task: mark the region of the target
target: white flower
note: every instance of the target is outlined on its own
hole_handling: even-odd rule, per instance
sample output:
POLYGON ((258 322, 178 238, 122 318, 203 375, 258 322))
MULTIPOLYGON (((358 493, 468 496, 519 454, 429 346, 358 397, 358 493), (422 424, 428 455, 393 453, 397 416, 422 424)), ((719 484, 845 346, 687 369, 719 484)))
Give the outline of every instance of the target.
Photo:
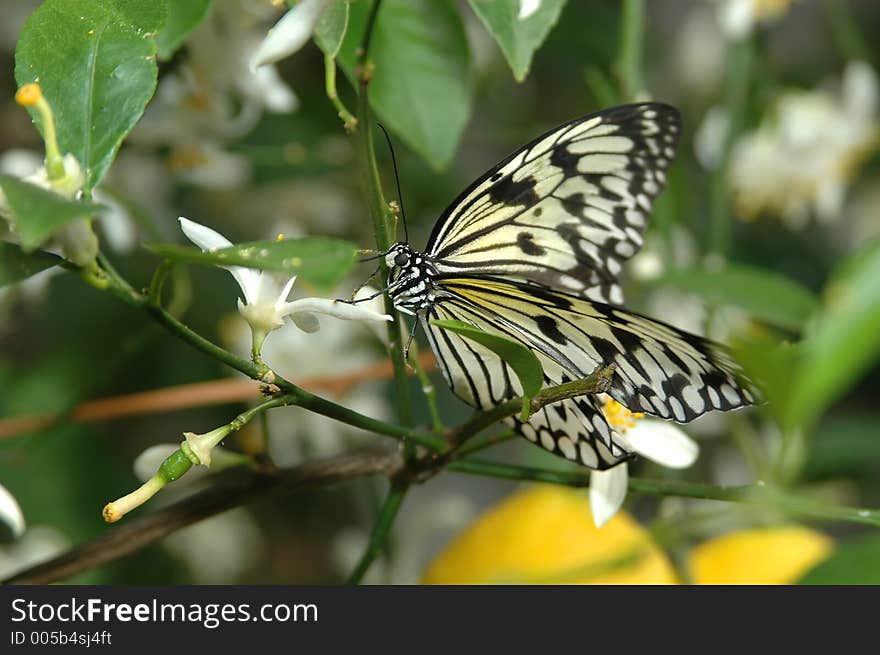
POLYGON ((300 50, 311 37, 320 18, 325 9, 329 6, 332 0, 302 0, 285 14, 268 33, 266 37, 253 53, 250 63, 251 70, 255 71, 261 66, 278 61, 300 50))
POLYGON ((183 181, 198 187, 220 190, 242 188, 249 180, 251 173, 250 160, 245 156, 227 151, 210 139, 205 139, 197 143, 191 143, 175 148, 168 160, 168 167, 183 181))
POLYGON ((786 92, 779 100, 774 112, 764 120, 757 130, 743 135, 733 149, 728 181, 734 193, 737 211, 745 219, 751 218, 764 211, 776 213, 794 227, 802 227, 812 212, 824 222, 840 216, 848 184, 867 155, 877 147, 878 125, 877 117, 878 81, 873 69, 862 61, 853 61, 847 65, 839 94, 824 89, 786 92))
POLYGON ((52 558, 65 551, 70 545, 69 541, 64 534, 52 527, 41 525, 30 527, 22 536, 12 543, 0 547, 0 578, 5 578, 52 558))
MULTIPOLYGON (((240 286, 244 299, 238 299, 239 311, 251 326, 254 343, 254 353, 259 353, 263 341, 268 333, 283 326, 285 318, 289 316, 300 329, 307 332, 316 332, 320 326, 315 314, 323 314, 346 320, 390 321, 392 317, 386 314, 379 314, 365 308, 340 301, 321 298, 305 298, 288 302, 289 294, 297 276, 286 279, 273 272, 238 266, 226 266, 240 286)), ((181 228, 189 239, 206 252, 228 247, 234 244, 214 230, 183 217, 179 217, 181 228)))
MULTIPOLYGON (((67 153, 62 159, 64 175, 54 180, 50 180, 46 167, 41 161, 36 167, 31 166, 29 174, 19 176, 23 181, 52 192, 68 200, 74 200, 85 182, 85 177, 78 161, 73 154, 67 153)), ((79 266, 85 266, 94 261, 98 250, 98 241, 87 219, 79 219, 66 224, 55 231, 52 236, 57 244, 61 245, 65 256, 79 266)), ((8 153, 10 159, 4 159, 3 169, 19 172, 23 171, 28 162, 35 163, 34 158, 22 151, 8 153)), ((0 215, 11 220, 11 212, 4 195, 0 189, 0 215)))
POLYGON ((265 21, 277 11, 266 0, 225 0, 213 4, 210 15, 186 40, 186 55, 175 69, 161 76, 155 96, 128 141, 139 145, 171 147, 171 169, 188 183, 211 188, 242 185, 251 173, 248 159, 227 150, 226 143, 240 139, 255 127, 265 112, 287 114, 297 110, 298 99, 273 66, 264 66, 254 74, 248 66, 253 53, 265 35, 265 21))
POLYGON ((161 541, 164 547, 187 565, 196 584, 232 584, 238 582, 243 574, 265 560, 265 546, 260 525, 249 511, 239 507, 200 521, 170 535, 161 541))
POLYGON ((713 0, 718 6, 717 10, 719 23, 724 35, 733 40, 741 39, 751 34, 755 24, 767 22, 777 19, 787 12, 793 0, 713 0))
POLYGON ((14 537, 17 538, 23 534, 25 529, 25 520, 21 508, 13 495, 2 485, 0 485, 0 520, 8 525, 14 537))
POLYGON ((518 20, 522 21, 527 19, 539 10, 541 5, 541 0, 520 0, 520 6, 518 16, 518 20))
POLYGON ((707 170, 715 170, 722 162, 724 155, 724 147, 730 128, 730 116, 726 108, 721 106, 713 106, 707 111, 694 136, 694 153, 699 163, 707 170))
MULTIPOLYGON (((645 419, 643 414, 631 412, 616 401, 603 394, 603 411, 609 424, 617 433, 617 438, 630 450, 669 468, 686 468, 693 464, 698 454, 698 445, 673 423, 651 419, 645 419)), ((592 514, 597 527, 602 527, 620 509, 627 493, 628 475, 627 463, 622 463, 610 469, 591 472, 589 497, 592 514)))

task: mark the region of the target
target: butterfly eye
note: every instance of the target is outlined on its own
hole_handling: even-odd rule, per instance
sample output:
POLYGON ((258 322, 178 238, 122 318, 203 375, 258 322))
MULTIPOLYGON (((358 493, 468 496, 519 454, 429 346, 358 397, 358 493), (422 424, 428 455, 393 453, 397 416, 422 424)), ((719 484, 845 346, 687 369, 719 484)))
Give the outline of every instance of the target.
POLYGON ((395 256, 394 261, 395 265, 400 266, 400 267, 404 266, 408 263, 409 259, 408 255, 404 252, 400 252, 395 256))

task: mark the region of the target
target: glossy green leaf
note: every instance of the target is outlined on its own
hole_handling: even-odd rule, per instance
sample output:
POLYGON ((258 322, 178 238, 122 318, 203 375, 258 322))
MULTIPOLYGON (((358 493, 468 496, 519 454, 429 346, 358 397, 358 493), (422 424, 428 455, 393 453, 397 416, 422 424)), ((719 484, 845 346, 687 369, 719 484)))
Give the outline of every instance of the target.
MULTIPOLYGON (((443 168, 450 163, 471 112, 473 88, 469 59, 469 48, 463 24, 454 4, 443 0, 386 0, 379 11, 369 53, 375 69, 369 89, 371 103, 382 122, 396 133, 435 169, 443 168)), ((369 3, 359 2, 351 5, 349 27, 338 58, 351 78, 356 62, 355 50, 360 46, 369 3)))
MULTIPOLYGON (((154 27, 159 19, 156 12, 141 7, 150 3, 116 2, 101 2, 97 0, 47 0, 29 18, 22 29, 16 50, 16 79, 19 85, 37 81, 54 112, 61 151, 73 153, 86 171, 86 187, 92 188, 100 181, 111 163, 122 141, 139 119, 156 86, 157 72, 155 31, 136 23, 139 19, 154 27)), ((32 113, 41 129, 40 120, 32 113)))
POLYGON ((853 540, 840 545, 829 558, 820 563, 804 575, 797 583, 804 585, 880 585, 880 537, 872 535, 853 540))
POLYGON ((792 383, 792 395, 788 415, 788 425, 809 425, 836 399, 847 390, 871 367, 876 363, 880 354, 880 241, 874 241, 840 265, 825 288, 822 308, 818 315, 812 330, 801 346, 802 356, 796 379, 792 383))
POLYGON ((164 26, 158 35, 158 54, 161 60, 169 59, 189 35, 194 30, 200 25, 207 15, 213 4, 214 0, 172 0, 168 6, 168 15, 164 26))
POLYGON ((25 252, 21 247, 16 244, 0 241, 0 287, 15 283, 51 267, 62 263, 63 259, 54 254, 42 251, 25 252))
POLYGON ((305 237, 280 241, 262 241, 238 244, 231 247, 205 252, 197 248, 162 244, 146 246, 151 250, 171 260, 222 266, 236 265, 273 271, 299 276, 299 282, 310 285, 319 292, 331 292, 345 278, 355 261, 357 249, 352 243, 330 237, 305 237))
MULTIPOLYGON (((523 389, 523 396, 526 400, 534 397, 543 386, 543 370, 539 360, 533 352, 522 344, 482 330, 465 322, 454 320, 432 320, 431 325, 454 332, 487 348, 496 354, 513 369, 519 379, 523 389)), ((527 412, 527 404, 525 401, 523 411, 525 419, 527 412)))
POLYGON ((74 220, 91 216, 101 210, 103 206, 90 203, 67 200, 49 191, 7 175, 0 175, 0 184, 12 213, 16 229, 25 250, 31 250, 37 247, 57 229, 74 220))
POLYGON ((819 303, 815 295, 798 283, 780 274, 758 268, 733 265, 719 271, 710 271, 703 269, 695 269, 671 272, 659 279, 656 284, 673 287, 678 290, 698 295, 709 304, 737 306, 747 311, 754 317, 780 327, 799 332, 811 315, 818 309, 819 303))
POLYGON ((314 33, 315 42, 324 53, 332 57, 336 57, 342 45, 347 30, 349 18, 349 5, 348 0, 334 0, 324 11, 316 26, 314 33))
POLYGON ((498 44, 510 66, 517 81, 523 81, 527 75, 533 56, 558 21, 566 0, 543 0, 538 10, 524 20, 519 20, 520 0, 469 0, 469 4, 498 44))
POLYGON ((146 32, 156 34, 166 26, 169 15, 169 5, 188 4, 195 4, 190 0, 182 3, 175 0, 113 0, 103 3, 114 6, 117 10, 129 23, 146 32))

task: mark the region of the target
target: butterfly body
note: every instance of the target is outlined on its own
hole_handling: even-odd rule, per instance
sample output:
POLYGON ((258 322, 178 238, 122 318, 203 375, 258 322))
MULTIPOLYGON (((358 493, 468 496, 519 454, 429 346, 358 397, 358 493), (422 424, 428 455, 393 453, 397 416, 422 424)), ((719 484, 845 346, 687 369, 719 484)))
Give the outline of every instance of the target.
MULTIPOLYGON (((680 131, 678 111, 666 104, 644 103, 621 106, 576 119, 544 134, 504 159, 465 190, 439 218, 423 253, 397 242, 385 255, 389 269, 388 290, 397 309, 419 317, 442 373, 453 392, 472 406, 485 410, 523 392, 519 380, 507 363, 486 347, 433 325, 432 320, 459 320, 530 347, 543 365, 545 387, 585 377, 602 365, 616 365, 609 395, 630 410, 684 423, 712 409, 729 410, 755 402, 754 394, 744 382, 741 370, 722 346, 622 308, 623 296, 618 280, 623 262, 639 250, 653 200, 662 188, 680 131)), ((594 469, 605 469, 632 457, 624 437, 606 421, 596 396, 583 396, 547 406, 524 423, 515 418, 508 420, 527 439, 554 453, 594 469)))

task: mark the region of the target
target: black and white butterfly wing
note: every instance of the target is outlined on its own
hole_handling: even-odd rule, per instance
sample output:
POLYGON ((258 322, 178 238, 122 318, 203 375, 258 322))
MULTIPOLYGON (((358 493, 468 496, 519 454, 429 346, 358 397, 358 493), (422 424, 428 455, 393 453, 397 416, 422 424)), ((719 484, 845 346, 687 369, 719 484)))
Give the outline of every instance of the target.
POLYGON ((680 132, 680 118, 677 109, 661 103, 644 103, 621 106, 575 119, 542 135, 495 166, 462 193, 437 221, 425 251, 440 273, 494 275, 537 283, 595 300, 620 304, 623 300, 617 281, 623 262, 639 250, 654 199, 663 188, 680 132))
MULTIPOLYGON (((443 296, 435 305, 445 312, 456 312, 461 320, 469 320, 482 329, 515 339, 533 350, 544 361, 549 360, 571 378, 584 378, 601 365, 615 364, 616 370, 608 394, 633 412, 640 412, 685 423, 713 409, 729 410, 754 403, 756 398, 741 369, 722 346, 668 325, 616 307, 530 284, 496 278, 441 277, 436 282, 443 296)), ((435 350, 441 360, 447 357, 446 353, 435 350)))
MULTIPOLYGON (((442 373, 453 392, 467 403, 480 409, 488 409, 510 398, 521 395, 522 388, 516 375, 498 355, 478 343, 466 339, 455 333, 432 326, 429 320, 462 320, 483 329, 512 338, 516 336, 486 320, 482 313, 465 303, 449 302, 435 304, 426 315, 425 331, 442 373)), ((607 422, 601 410, 601 404, 594 395, 564 400, 545 408, 531 416, 527 423, 513 417, 505 420, 528 440, 553 453, 593 469, 607 469, 630 457, 618 434, 607 422)), ((554 386, 573 379, 554 361, 539 352, 544 374, 545 386, 554 386)))

